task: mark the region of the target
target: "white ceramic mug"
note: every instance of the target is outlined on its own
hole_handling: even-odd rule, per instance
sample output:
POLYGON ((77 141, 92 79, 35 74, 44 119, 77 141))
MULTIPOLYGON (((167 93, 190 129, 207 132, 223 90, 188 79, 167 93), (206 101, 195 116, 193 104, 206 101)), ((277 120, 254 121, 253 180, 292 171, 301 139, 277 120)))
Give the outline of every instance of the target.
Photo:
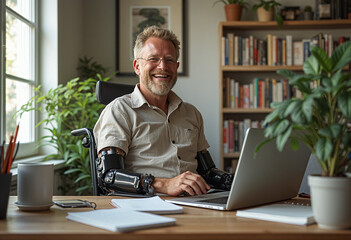
POLYGON ((36 206, 52 205, 53 189, 54 171, 53 164, 41 163, 18 163, 17 188, 18 198, 17 200, 19 205, 36 206))

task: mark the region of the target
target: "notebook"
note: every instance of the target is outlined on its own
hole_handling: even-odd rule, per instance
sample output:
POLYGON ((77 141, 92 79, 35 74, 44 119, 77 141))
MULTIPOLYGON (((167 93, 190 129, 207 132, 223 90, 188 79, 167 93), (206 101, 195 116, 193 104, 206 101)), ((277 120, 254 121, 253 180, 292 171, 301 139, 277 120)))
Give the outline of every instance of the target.
POLYGON ((158 196, 154 196, 154 197, 147 198, 129 199, 112 199, 110 203, 111 203, 111 205, 117 208, 128 209, 144 212, 159 214, 175 214, 182 213, 183 211, 183 207, 167 202, 163 200, 158 196))
POLYGON ((307 146, 301 143, 297 151, 292 150, 288 141, 281 153, 277 150, 275 140, 264 145, 254 157, 256 147, 265 140, 264 133, 264 129, 253 128, 249 128, 246 133, 234 178, 230 191, 200 195, 188 197, 180 197, 173 199, 165 200, 173 203, 183 205, 213 209, 220 210, 234 210, 289 199, 297 196, 302 179, 311 153, 307 146))
POLYGON ((171 225, 175 225, 177 219, 156 215, 147 213, 139 212, 128 209, 104 209, 100 210, 95 210, 83 212, 68 212, 67 219, 85 224, 104 229, 117 232, 125 232, 149 228, 167 226, 171 225))
POLYGON ((300 225, 307 225, 315 223, 315 220, 313 216, 312 208, 310 204, 301 204, 290 201, 287 202, 272 204, 237 211, 236 216, 240 217, 244 217, 262 220, 278 222, 300 225))

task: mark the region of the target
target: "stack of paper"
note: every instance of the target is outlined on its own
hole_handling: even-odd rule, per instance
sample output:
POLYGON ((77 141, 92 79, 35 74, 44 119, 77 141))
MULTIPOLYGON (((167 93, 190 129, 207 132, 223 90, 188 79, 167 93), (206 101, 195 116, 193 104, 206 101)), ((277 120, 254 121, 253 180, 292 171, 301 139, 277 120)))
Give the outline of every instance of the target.
POLYGON ((158 196, 154 196, 156 197, 147 198, 131 199, 112 199, 110 204, 117 208, 128 209, 144 212, 159 214, 173 214, 182 213, 183 211, 183 207, 167 202, 163 200, 158 196))
POLYGON ((176 223, 176 219, 147 213, 139 212, 128 209, 121 209, 110 209, 94 210, 86 212, 68 212, 67 219, 79 222, 85 224, 100 228, 106 229, 111 231, 120 232, 124 232, 155 227, 174 225, 176 223))
POLYGON ((243 217, 279 222, 294 224, 301 225, 307 225, 315 223, 311 206, 307 206, 290 204, 272 204, 270 205, 243 210, 238 210, 236 216, 243 217))

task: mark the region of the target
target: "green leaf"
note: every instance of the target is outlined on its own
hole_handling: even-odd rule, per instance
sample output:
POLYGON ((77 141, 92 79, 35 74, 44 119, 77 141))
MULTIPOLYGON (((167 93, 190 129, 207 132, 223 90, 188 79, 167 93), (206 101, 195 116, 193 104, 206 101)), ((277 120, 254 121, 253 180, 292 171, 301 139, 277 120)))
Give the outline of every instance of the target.
POLYGON ((347 41, 337 47, 333 52, 331 58, 331 60, 333 64, 333 68, 332 70, 333 72, 343 68, 348 64, 351 62, 351 41, 347 41))
POLYGON ((347 92, 341 93, 338 97, 338 101, 337 103, 339 108, 346 118, 351 118, 351 92, 349 91, 347 92))
POLYGON ((295 72, 285 69, 279 69, 278 71, 277 69, 277 73, 285 77, 290 79, 291 78, 292 78, 297 75, 295 72))
POLYGON ((301 107, 295 112, 291 116, 292 121, 297 124, 304 125, 306 124, 305 114, 302 112, 302 108, 301 107))
POLYGON ((312 47, 311 48, 311 53, 316 59, 319 64, 325 72, 330 73, 332 72, 332 68, 333 66, 332 61, 328 56, 324 50, 319 47, 315 46, 314 46, 312 47))
POLYGON ((333 146, 331 140, 328 138, 319 138, 316 144, 316 156, 319 160, 324 161, 325 161, 329 158, 332 153, 333 149, 333 146))
POLYGON ((90 179, 91 175, 89 174, 83 174, 85 175, 80 175, 74 182, 74 183, 78 183, 80 181, 86 179, 90 179))
POLYGON ((297 151, 299 148, 299 141, 295 138, 291 138, 290 145, 291 149, 294 149, 292 150, 297 151))
POLYGON ((283 115, 284 117, 288 117, 291 113, 292 114, 300 109, 301 105, 301 101, 303 100, 300 99, 295 98, 291 99, 289 104, 286 108, 283 115))
POLYGON ((320 67, 318 62, 316 58, 312 54, 303 64, 303 70, 305 74, 309 75, 318 75, 320 72, 320 67))
POLYGON ((312 118, 313 109, 314 105, 314 102, 313 95, 308 95, 304 101, 303 100, 302 107, 302 111, 307 121, 307 122, 311 122, 312 118))
POLYGON ((331 125, 319 130, 318 132, 321 136, 330 138, 334 139, 338 137, 340 135, 342 128, 341 124, 335 123, 331 125))
POLYGON ((286 131, 288 129, 289 125, 290 125, 288 120, 284 119, 285 120, 281 120, 276 127, 274 133, 274 135, 279 137, 279 135, 280 135, 286 131))
POLYGON ((292 126, 289 126, 285 132, 277 136, 277 140, 276 141, 277 145, 277 149, 280 151, 282 151, 288 139, 289 138, 292 131, 292 126))

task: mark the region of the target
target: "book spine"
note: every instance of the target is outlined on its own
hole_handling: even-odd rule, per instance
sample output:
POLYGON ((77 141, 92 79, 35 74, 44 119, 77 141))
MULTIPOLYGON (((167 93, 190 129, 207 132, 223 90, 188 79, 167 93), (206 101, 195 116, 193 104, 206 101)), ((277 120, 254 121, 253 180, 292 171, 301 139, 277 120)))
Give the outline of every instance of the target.
POLYGON ((286 47, 287 51, 286 56, 286 63, 289 67, 290 66, 293 64, 293 52, 292 39, 292 35, 286 35, 286 47))
POLYGON ((223 150, 224 154, 225 154, 229 153, 228 142, 228 120, 224 120, 223 123, 223 150))
POLYGON ((235 65, 234 64, 234 34, 232 33, 228 33, 228 56, 229 60, 228 64, 231 66, 235 65))

